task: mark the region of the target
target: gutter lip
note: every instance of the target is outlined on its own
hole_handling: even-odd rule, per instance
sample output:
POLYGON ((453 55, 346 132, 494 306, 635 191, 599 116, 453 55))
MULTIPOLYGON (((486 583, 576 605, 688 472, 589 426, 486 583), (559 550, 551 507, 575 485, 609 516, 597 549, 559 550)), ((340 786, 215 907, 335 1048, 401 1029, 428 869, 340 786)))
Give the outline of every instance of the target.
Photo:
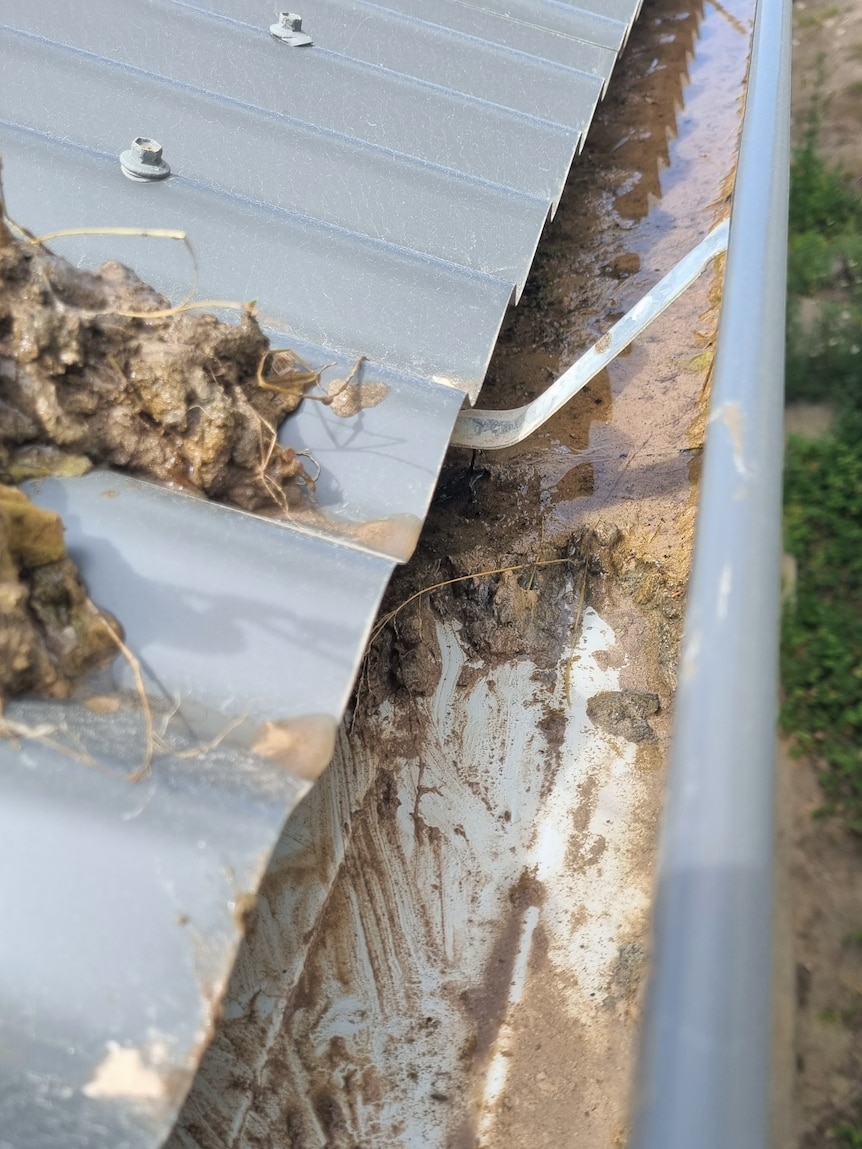
POLYGON ((631 1149, 760 1149, 768 1143, 771 1105, 772 944, 774 816, 779 637, 785 308, 789 163, 791 6, 789 0, 758 0, 731 226, 692 573, 685 624, 653 916, 653 966, 647 993, 633 1103, 631 1149))

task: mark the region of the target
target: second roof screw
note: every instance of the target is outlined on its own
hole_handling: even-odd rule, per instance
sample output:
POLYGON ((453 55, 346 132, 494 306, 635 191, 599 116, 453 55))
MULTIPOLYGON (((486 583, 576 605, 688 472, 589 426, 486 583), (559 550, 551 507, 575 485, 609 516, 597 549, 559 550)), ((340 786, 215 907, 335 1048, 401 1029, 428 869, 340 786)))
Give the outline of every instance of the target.
POLYGON ((143 137, 137 137, 132 143, 129 149, 120 154, 121 171, 129 178, 136 181, 149 181, 163 179, 170 174, 170 166, 162 159, 162 147, 157 141, 143 137))
POLYGON ((286 12, 281 12, 277 23, 270 26, 271 35, 286 44, 295 47, 312 45, 312 38, 301 31, 302 20, 300 16, 294 13, 286 12))

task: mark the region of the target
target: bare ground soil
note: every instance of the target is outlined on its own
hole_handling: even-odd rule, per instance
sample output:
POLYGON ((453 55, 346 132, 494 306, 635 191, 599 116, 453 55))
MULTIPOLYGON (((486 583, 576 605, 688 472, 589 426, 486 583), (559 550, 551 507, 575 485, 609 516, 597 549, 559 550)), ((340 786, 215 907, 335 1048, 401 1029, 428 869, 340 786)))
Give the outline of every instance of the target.
MULTIPOLYGON (((815 1149, 835 1142, 834 1127, 854 1112, 862 1093, 862 846, 835 821, 815 816, 822 801, 815 761, 794 759, 791 747, 784 746, 779 759, 782 844, 778 857, 785 867, 778 890, 787 903, 778 910, 785 915, 793 949, 779 959, 794 1003, 792 1022, 786 1028, 792 1054, 786 1112, 776 1128, 776 1144, 785 1149, 815 1149)), ((794 139, 800 140, 814 98, 820 99, 820 150, 827 162, 839 163, 860 188, 862 181, 862 5, 856 0, 798 0, 794 4, 792 106, 794 139)), ((817 435, 828 429, 829 412, 818 406, 800 405, 788 410, 787 431, 817 435)))

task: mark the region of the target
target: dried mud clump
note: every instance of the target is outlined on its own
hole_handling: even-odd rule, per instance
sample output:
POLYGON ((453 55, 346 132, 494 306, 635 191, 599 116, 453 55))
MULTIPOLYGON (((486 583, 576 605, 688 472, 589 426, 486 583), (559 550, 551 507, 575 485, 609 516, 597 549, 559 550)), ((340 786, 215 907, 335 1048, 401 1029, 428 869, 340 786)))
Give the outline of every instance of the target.
POLYGON ((587 700, 587 714, 596 725, 605 731, 633 742, 654 741, 656 735, 647 719, 660 711, 659 697, 655 693, 624 689, 626 690, 598 692, 587 700))
POLYGON ((73 679, 117 653, 115 625, 99 612, 87 596, 75 567, 66 554, 60 517, 37 507, 18 489, 0 484, 0 706, 3 698, 30 690, 59 698, 69 695, 73 679))
POLYGON ((198 491, 250 511, 282 511, 312 483, 294 449, 278 445, 275 432, 285 416, 294 410, 319 377, 287 351, 268 354, 268 343, 250 311, 235 326, 195 311, 171 312, 167 301, 122 265, 107 262, 95 273, 79 271, 41 246, 18 240, 5 225, 0 232, 0 478, 14 481, 28 474, 34 445, 50 444, 69 454, 198 491))
POLYGON ((167 301, 119 263, 106 263, 96 272, 82 272, 7 224, 0 190, 0 700, 27 691, 50 696, 67 696, 74 679, 116 651, 119 629, 92 605, 66 552, 60 518, 37 508, 13 484, 49 474, 76 475, 98 464, 116 466, 257 512, 283 512, 314 489, 295 450, 278 445, 277 428, 320 378, 289 352, 272 352, 250 310, 234 326, 197 311, 171 309, 167 301))

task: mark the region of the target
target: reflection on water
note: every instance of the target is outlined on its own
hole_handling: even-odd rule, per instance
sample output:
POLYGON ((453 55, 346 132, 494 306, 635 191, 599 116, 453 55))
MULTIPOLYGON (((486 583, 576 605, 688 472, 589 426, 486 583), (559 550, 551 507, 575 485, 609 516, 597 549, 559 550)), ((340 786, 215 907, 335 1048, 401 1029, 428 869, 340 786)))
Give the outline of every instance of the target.
POLYGON ((615 211, 625 220, 643 219, 662 195, 662 177, 673 165, 671 144, 679 135, 679 118, 684 108, 686 90, 690 83, 689 66, 703 19, 704 3, 695 3, 690 11, 674 13, 664 17, 644 13, 647 19, 653 19, 656 26, 669 28, 656 37, 656 44, 636 46, 624 65, 651 81, 649 93, 636 102, 626 101, 626 110, 634 117, 612 149, 619 162, 634 172, 621 186, 614 203, 615 211), (653 51, 660 51, 661 55, 653 55, 653 51))
POLYGON ((652 253, 657 236, 671 229, 691 231, 700 239, 712 221, 707 210, 721 195, 723 181, 731 165, 739 119, 739 98, 747 61, 748 41, 738 30, 747 29, 753 14, 753 0, 731 0, 732 13, 700 0, 689 6, 674 0, 645 5, 604 102, 600 105, 583 154, 575 163, 554 221, 548 226, 521 301, 507 316, 482 394, 482 406, 501 407, 523 403, 543 389, 547 379, 530 370, 538 348, 556 377, 607 328, 610 311, 623 312, 660 276, 652 253), (620 290, 623 281, 633 290, 620 290))

